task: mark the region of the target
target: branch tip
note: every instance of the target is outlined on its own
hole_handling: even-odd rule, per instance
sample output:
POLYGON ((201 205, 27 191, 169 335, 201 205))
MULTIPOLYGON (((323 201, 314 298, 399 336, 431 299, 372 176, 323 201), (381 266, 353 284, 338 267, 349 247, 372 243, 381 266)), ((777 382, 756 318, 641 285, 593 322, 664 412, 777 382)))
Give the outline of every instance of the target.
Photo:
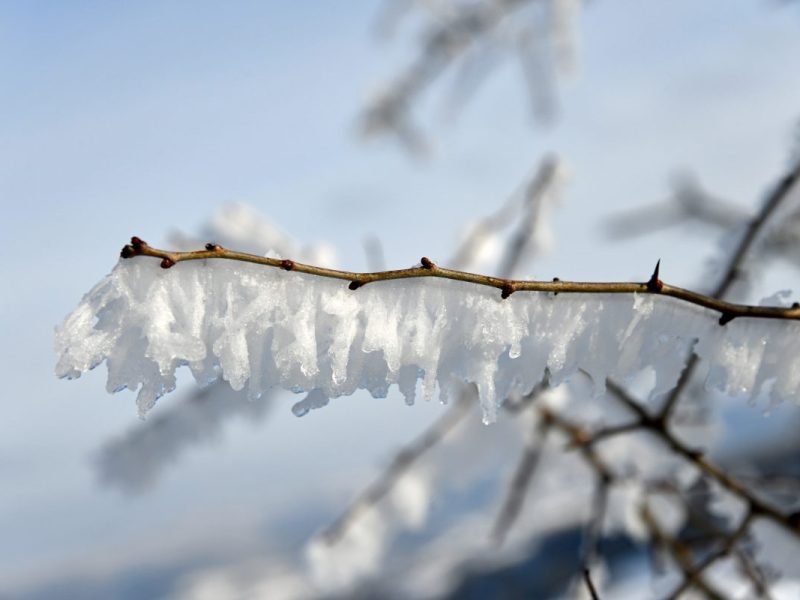
POLYGON ((124 259, 132 258, 137 254, 136 250, 133 245, 128 244, 123 247, 119 255, 124 259))
POLYGON ((294 261, 287 259, 283 259, 285 260, 282 260, 280 265, 281 269, 288 271, 292 271, 295 267, 295 265, 294 261))
POLYGON ((423 268, 429 270, 434 269, 436 265, 427 257, 423 256, 420 261, 423 268))
POLYGON ((148 244, 147 243, 137 236, 132 236, 131 239, 130 244, 136 249, 137 249, 148 244))
POLYGON ((170 268, 176 264, 174 260, 170 258, 167 257, 162 260, 160 264, 161 268, 165 269, 169 269, 170 268))
POLYGON ((508 282, 502 285, 501 299, 506 299, 512 294, 516 291, 514 285, 508 282))
POLYGON ((654 270, 649 281, 647 283, 647 288, 649 292, 654 293, 659 293, 663 288, 663 282, 659 279, 660 263, 660 258, 657 262, 654 270))

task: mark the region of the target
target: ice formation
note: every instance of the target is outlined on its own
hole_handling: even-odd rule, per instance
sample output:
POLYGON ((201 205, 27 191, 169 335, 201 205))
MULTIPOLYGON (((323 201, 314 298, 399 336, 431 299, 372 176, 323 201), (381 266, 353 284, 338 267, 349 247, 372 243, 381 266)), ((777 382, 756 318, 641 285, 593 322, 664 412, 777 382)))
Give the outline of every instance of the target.
POLYGON ((139 413, 145 414, 160 396, 174 389, 176 367, 187 365, 198 382, 205 384, 220 378, 256 398, 275 385, 298 392, 312 392, 313 405, 363 388, 382 398, 394 383, 411 403, 419 380, 425 398, 433 397, 437 385, 443 402, 465 381, 476 383, 485 421, 493 421, 499 403, 513 393, 528 393, 547 370, 552 384, 558 384, 580 369, 589 374, 600 392, 607 376, 623 380, 650 366, 654 369, 656 395, 674 386, 690 346, 703 358, 709 384, 725 392, 776 401, 796 397, 800 386, 800 322, 740 318, 720 327, 717 314, 673 299, 648 295, 587 295, 520 292, 503 301, 498 290, 466 283, 432 278, 374 282, 351 292, 346 282, 244 263, 216 260, 181 263, 168 270, 160 269, 158 260, 141 257, 122 261, 92 289, 56 331, 57 376, 73 378, 105 361, 108 368, 107 390, 138 389, 139 413))

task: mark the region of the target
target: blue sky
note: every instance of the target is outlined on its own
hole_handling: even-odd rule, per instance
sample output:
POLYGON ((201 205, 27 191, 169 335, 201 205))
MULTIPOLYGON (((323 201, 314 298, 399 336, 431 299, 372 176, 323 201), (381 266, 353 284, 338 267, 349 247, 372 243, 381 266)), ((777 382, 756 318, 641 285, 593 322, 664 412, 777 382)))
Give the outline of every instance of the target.
MULTIPOLYGON (((97 487, 90 457, 104 441, 136 423, 131 395, 106 396, 102 372, 68 383, 53 378, 52 330, 86 290, 114 265, 119 248, 132 233, 159 244, 176 228, 194 232, 223 201, 247 201, 301 241, 326 240, 335 246, 344 267, 364 268, 362 239, 371 233, 382 237, 389 266, 406 266, 423 255, 447 257, 460 229, 498 204, 526 177, 544 152, 557 151, 571 168, 571 182, 555 220, 556 247, 537 267, 536 275, 592 279, 646 277, 657 257, 675 282, 690 285, 717 243, 714 235, 680 238, 669 230, 630 244, 609 244, 598 234, 597 221, 614 210, 664 198, 670 174, 690 167, 714 193, 751 207, 782 170, 800 117, 800 8, 759 1, 645 3, 622 0, 590 3, 581 21, 580 72, 562 92, 559 122, 545 129, 533 123, 517 66, 506 62, 491 76, 453 124, 440 124, 442 92, 434 87, 420 116, 435 139, 436 152, 423 162, 387 142, 365 143, 354 136, 356 116, 372 92, 413 53, 413 30, 403 30, 395 41, 378 42, 371 33, 377 2, 5 2, 0 5, 0 184, 3 293, 0 319, 6 380, 0 436, 0 475, 8 492, 0 500, 0 584, 14 585, 97 572, 114 574, 138 563, 162 531, 173 531, 176 547, 228 531, 232 547, 269 506, 280 516, 314 492, 349 497, 350 487, 440 408, 434 405, 405 408, 397 398, 381 403, 356 398, 299 421, 289 414, 289 402, 277 407, 270 431, 243 422, 228 427, 216 445, 200 449, 176 466, 162 487, 134 500, 97 487), (216 523, 220 506, 240 505, 243 524, 216 523), (293 483, 278 493, 266 482, 252 483, 252 472, 293 483), (315 455, 331 445, 342 450, 320 463, 297 454, 315 455), (116 564, 104 555, 121 545, 129 549, 116 564), (339 464, 347 467, 344 475, 321 477, 339 464), (350 442, 351 427, 364 433, 357 446, 350 442), (393 423, 388 432, 374 430, 374 423, 393 423)), ((324 510, 309 500, 308 514, 324 510)))

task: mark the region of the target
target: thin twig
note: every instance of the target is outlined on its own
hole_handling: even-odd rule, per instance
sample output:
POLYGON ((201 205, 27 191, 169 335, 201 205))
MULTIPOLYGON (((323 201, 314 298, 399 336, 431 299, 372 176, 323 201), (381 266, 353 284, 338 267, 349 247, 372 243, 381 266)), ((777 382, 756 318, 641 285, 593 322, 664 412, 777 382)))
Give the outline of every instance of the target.
MULTIPOLYGON (((679 541, 666 534, 660 526, 648 507, 644 506, 642 510, 642 518, 649 531, 652 538, 656 543, 667 549, 684 574, 694 573, 690 583, 711 600, 726 600, 725 596, 705 581, 702 571, 695 572, 696 567, 692 563, 690 550, 679 541)), ((673 592, 668 598, 672 599, 676 597, 673 592)))
POLYGON ((395 456, 392 462, 371 485, 364 489, 357 499, 332 523, 322 532, 321 539, 332 545, 339 541, 351 523, 366 508, 374 505, 390 492, 399 478, 406 472, 429 450, 441 441, 467 415, 473 403, 466 390, 457 400, 432 426, 395 456))
POLYGON ((582 551, 582 564, 584 569, 590 568, 599 554, 599 546, 602 535, 602 528, 606 513, 611 479, 605 471, 602 471, 597 473, 597 478, 592 503, 592 515, 585 530, 582 551))
POLYGON ((518 226, 517 230, 508 242, 506 255, 498 272, 505 277, 511 277, 515 272, 530 243, 539 221, 545 197, 550 193, 558 177, 559 162, 556 157, 550 156, 541 161, 536 174, 526 186, 524 196, 527 213, 518 226))
POLYGON ((600 597, 595 587, 591 578, 590 568, 586 567, 583 570, 583 578, 592 600, 600 600, 600 597))
POLYGON ((506 535, 518 518, 525 496, 534 473, 540 461, 550 424, 548 420, 543 420, 537 425, 535 437, 526 447, 520 459, 508 486, 506 495, 492 529, 491 538, 498 546, 504 542, 506 535))
POLYGON ((161 266, 168 269, 180 262, 211 259, 222 259, 252 263, 284 270, 340 280, 349 281, 351 291, 367 284, 380 281, 422 278, 439 278, 465 282, 500 289, 504 299, 516 292, 540 292, 574 294, 650 294, 675 298, 684 302, 717 311, 721 314, 720 324, 724 324, 735 318, 741 317, 790 320, 800 320, 800 303, 789 307, 770 307, 730 303, 689 290, 664 283, 656 277, 646 282, 591 282, 516 280, 494 277, 439 267, 427 258, 423 256, 420 267, 369 273, 350 272, 309 265, 285 259, 270 258, 226 249, 214 244, 208 244, 205 250, 182 252, 172 252, 151 247, 134 236, 131 244, 124 247, 121 254, 123 258, 146 256, 162 259, 161 266))
POLYGON ((736 545, 746 534, 754 516, 753 511, 748 511, 735 531, 729 535, 720 548, 707 556, 696 565, 692 565, 690 561, 682 565, 684 573, 684 581, 680 583, 674 591, 667 596, 667 600, 676 600, 693 585, 697 585, 700 580, 703 573, 715 563, 721 559, 729 556, 736 545))
POLYGON ((751 581, 755 595, 764 600, 772 600, 772 595, 769 590, 769 587, 766 576, 756 561, 755 558, 740 548, 734 554, 744 575, 751 581))
POLYGON ((616 476, 591 444, 587 443, 587 432, 579 425, 560 415, 551 409, 540 409, 543 421, 560 430, 570 439, 570 445, 579 449, 584 460, 589 468, 594 472, 596 479, 595 487, 591 507, 591 515, 584 528, 580 559, 583 578, 590 590, 593 599, 599 597, 589 576, 591 568, 599 554, 599 546, 602 535, 602 530, 607 510, 610 490, 616 476))

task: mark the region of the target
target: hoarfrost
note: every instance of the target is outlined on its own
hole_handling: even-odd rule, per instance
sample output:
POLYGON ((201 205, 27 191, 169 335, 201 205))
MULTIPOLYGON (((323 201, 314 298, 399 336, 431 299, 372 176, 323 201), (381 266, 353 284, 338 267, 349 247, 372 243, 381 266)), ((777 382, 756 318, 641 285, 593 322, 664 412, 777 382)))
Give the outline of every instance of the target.
POLYGON ((553 386, 580 370, 589 373, 600 393, 608 376, 622 381, 648 367, 654 369, 657 393, 674 387, 688 345, 704 359, 709 383, 723 392, 777 401, 797 396, 800 386, 800 324, 793 321, 740 318, 720 327, 716 313, 668 298, 650 296, 553 294, 521 292, 504 301, 497 290, 455 281, 433 279, 374 282, 352 292, 345 282, 243 263, 214 260, 178 264, 166 271, 153 259, 122 260, 83 300, 56 331, 57 375, 73 378, 105 361, 108 368, 108 391, 138 390, 137 404, 144 415, 161 395, 175 388, 175 368, 186 364, 201 385, 220 378, 255 398, 274 386, 311 393, 298 410, 320 406, 327 400, 363 389, 380 398, 396 383, 412 403, 416 379, 421 379, 424 397, 431 398, 437 385, 443 397, 451 396, 461 381, 477 384, 485 422, 493 421, 500 401, 513 394, 527 394, 548 370, 553 386))

